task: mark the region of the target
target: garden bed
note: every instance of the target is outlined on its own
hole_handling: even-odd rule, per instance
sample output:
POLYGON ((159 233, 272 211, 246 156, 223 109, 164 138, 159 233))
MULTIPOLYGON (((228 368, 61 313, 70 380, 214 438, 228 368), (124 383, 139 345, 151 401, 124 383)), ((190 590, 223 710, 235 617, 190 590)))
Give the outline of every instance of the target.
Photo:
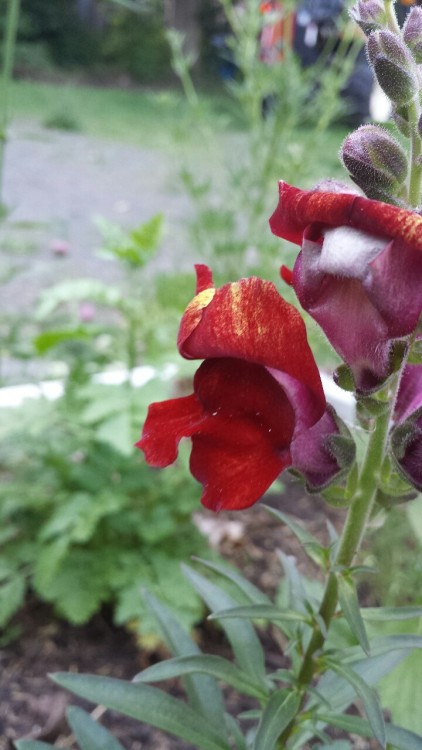
MULTIPOLYGON (((130 680, 136 673, 165 656, 163 647, 151 651, 138 645, 134 634, 112 624, 111 613, 105 609, 85 626, 73 627, 56 617, 49 607, 29 599, 25 608, 7 631, 16 638, 0 650, 2 677, 0 692, 0 738, 0 750, 12 750, 14 740, 25 736, 54 743, 57 747, 76 748, 64 716, 66 708, 73 699, 49 680, 48 673, 59 671, 88 672, 130 680)), ((315 570, 287 527, 276 523, 266 510, 258 505, 241 514, 228 513, 217 517, 205 512, 200 517, 210 524, 213 539, 218 540, 218 549, 225 559, 239 567, 247 577, 271 595, 276 592, 281 571, 276 549, 296 557, 300 572, 314 574, 315 570)), ((128 750, 192 750, 189 746, 156 730, 109 711, 102 713, 97 709, 95 713, 128 750)), ((326 524, 327 516, 334 525, 343 513, 330 508, 319 498, 307 496, 297 485, 291 485, 283 495, 269 498, 272 504, 306 522, 307 528, 321 539, 326 539, 326 524)), ((196 632, 202 649, 207 652, 229 656, 228 647, 218 628, 205 620, 198 625, 196 632)), ((263 632, 268 661, 274 669, 287 665, 280 640, 275 633, 263 632)), ((358 750, 370 750, 376 746, 357 738, 354 747, 358 750)), ((237 696, 231 692, 227 694, 228 707, 239 709, 237 696)), ((175 694, 180 694, 180 688, 175 682, 167 687, 175 694)))

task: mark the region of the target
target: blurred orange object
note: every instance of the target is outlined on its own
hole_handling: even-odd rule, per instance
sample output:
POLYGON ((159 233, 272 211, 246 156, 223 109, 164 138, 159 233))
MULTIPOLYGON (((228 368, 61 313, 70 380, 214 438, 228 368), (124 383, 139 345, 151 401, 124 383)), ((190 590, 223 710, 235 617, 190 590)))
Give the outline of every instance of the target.
POLYGON ((261 13, 269 16, 268 22, 264 21, 260 39, 260 59, 269 64, 282 61, 284 56, 284 51, 287 45, 290 49, 293 43, 295 24, 295 13, 290 13, 285 15, 282 3, 277 0, 268 0, 261 3, 260 8, 261 13))

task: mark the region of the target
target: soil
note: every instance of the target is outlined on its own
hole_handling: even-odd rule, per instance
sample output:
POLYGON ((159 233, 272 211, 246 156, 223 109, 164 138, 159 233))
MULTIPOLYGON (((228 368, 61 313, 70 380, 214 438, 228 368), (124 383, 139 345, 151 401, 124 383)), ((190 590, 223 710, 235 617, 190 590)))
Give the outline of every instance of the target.
MULTIPOLYGON (((58 671, 67 671, 105 675, 130 680, 138 672, 166 656, 165 647, 152 651, 141 649, 133 634, 112 624, 111 611, 104 610, 83 627, 74 627, 56 617, 48 606, 29 599, 25 608, 15 619, 9 632, 17 631, 18 637, 0 650, 2 677, 0 689, 0 750, 13 750, 13 741, 24 737, 54 743, 55 747, 76 748, 65 718, 65 710, 71 702, 92 711, 92 705, 70 696, 51 682, 47 674, 58 671)), ((304 553, 287 527, 274 521, 273 517, 259 505, 241 514, 230 513, 217 517, 207 513, 200 513, 203 528, 208 528, 211 542, 216 543, 221 555, 240 569, 244 575, 271 596, 276 592, 281 572, 277 549, 295 557, 300 571, 315 576, 316 570, 304 553)), ((127 750, 194 750, 190 745, 147 726, 99 707, 92 712, 108 728, 127 750)), ((307 529, 323 541, 327 541, 327 518, 336 525, 342 514, 329 508, 318 498, 308 496, 294 486, 277 498, 270 497, 271 504, 305 522, 307 529)), ((230 657, 230 650, 221 632, 211 622, 205 621, 197 625, 196 634, 202 651, 230 657)), ((261 633, 269 668, 275 669, 287 666, 289 662, 283 654, 283 642, 274 630, 261 633)), ((235 713, 254 707, 253 701, 237 696, 233 691, 226 691, 227 708, 235 713)), ((370 750, 376 746, 355 737, 355 750, 370 750)), ((165 686, 173 695, 181 696, 180 687, 176 681, 165 686)))

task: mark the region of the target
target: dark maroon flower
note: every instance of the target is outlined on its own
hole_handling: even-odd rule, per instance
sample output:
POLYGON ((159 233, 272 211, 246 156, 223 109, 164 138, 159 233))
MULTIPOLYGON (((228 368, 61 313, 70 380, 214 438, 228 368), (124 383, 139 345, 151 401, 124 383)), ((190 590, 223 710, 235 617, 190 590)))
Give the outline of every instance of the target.
POLYGON ((411 364, 406 366, 400 385, 395 411, 395 425, 391 437, 391 445, 393 456, 398 467, 408 481, 419 490, 422 490, 422 364, 411 364))
MULTIPOLYGON (((323 189, 303 191, 281 182, 279 203, 269 222, 273 233, 302 246, 293 271, 292 284, 302 305, 320 325, 336 350, 352 370, 358 391, 368 392, 379 386, 391 372, 390 358, 393 339, 407 336, 416 328, 422 308, 422 217, 417 213, 377 201, 367 199, 335 183, 326 184, 323 189)), ((283 278, 289 278, 286 270, 283 278)))

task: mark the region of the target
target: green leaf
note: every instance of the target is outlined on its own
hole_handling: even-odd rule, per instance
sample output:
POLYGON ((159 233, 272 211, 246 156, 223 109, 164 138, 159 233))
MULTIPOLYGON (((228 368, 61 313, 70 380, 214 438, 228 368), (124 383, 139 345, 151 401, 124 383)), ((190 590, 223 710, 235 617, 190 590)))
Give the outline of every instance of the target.
POLYGON ((351 578, 340 575, 338 577, 338 587, 339 599, 342 610, 352 632, 367 655, 370 653, 370 647, 363 620, 360 612, 360 608, 358 599, 354 584, 351 578))
POLYGON ((225 565, 200 558, 194 557, 193 559, 212 570, 220 574, 235 584, 240 591, 254 604, 271 604, 271 599, 258 588, 241 575, 239 572, 225 565))
MULTIPOLYGON (((236 619, 228 619, 222 621, 221 625, 230 641, 236 660, 241 669, 264 686, 266 686, 264 654, 261 644, 252 626, 249 622, 236 619)), ((220 610, 233 607, 238 604, 224 591, 212 583, 206 578, 187 566, 182 564, 183 572, 213 613, 220 610)))
POLYGON ((342 664, 330 659, 326 661, 331 669, 346 680, 354 689, 361 700, 374 736, 384 749, 386 745, 385 725, 382 711, 378 696, 374 689, 366 683, 364 679, 348 665, 342 664))
MULTIPOLYGON (((355 734, 364 737, 372 737, 372 731, 368 722, 358 717, 347 715, 319 714, 317 719, 325 723, 339 728, 347 732, 355 734)), ((398 750, 422 750, 422 738, 414 733, 396 725, 387 723, 385 726, 387 742, 398 750)))
MULTIPOLYGON (((361 676, 369 685, 377 685, 383 677, 393 671, 406 657, 410 650, 389 650, 381 652, 381 654, 360 660, 356 660, 349 664, 357 674, 361 676)), ((328 672, 322 676, 316 687, 317 690, 330 705, 333 710, 340 711, 344 710, 354 701, 355 695, 355 690, 341 677, 332 672, 328 672)), ((316 702, 312 700, 310 702, 313 706, 316 702)), ((339 654, 337 658, 343 659, 339 654)))
POLYGON ((326 550, 314 536, 310 534, 307 530, 297 523, 287 515, 280 511, 270 506, 264 506, 266 510, 283 523, 289 528, 303 546, 305 551, 312 560, 319 566, 323 565, 326 561, 326 550))
POLYGON ((23 574, 17 573, 13 573, 11 577, 0 584, 0 627, 4 627, 13 615, 20 607, 23 603, 26 590, 26 580, 23 574))
POLYGON ((300 698, 296 692, 288 692, 284 691, 278 691, 272 695, 263 712, 254 741, 253 750, 273 750, 280 735, 294 717, 295 717, 300 705, 300 698))
POLYGON ((72 706, 67 711, 67 718, 72 731, 82 750, 124 750, 123 746, 102 726, 97 723, 87 712, 78 707, 72 706))
POLYGON ((268 692, 263 690, 261 684, 254 681, 245 673, 229 661, 219 656, 198 654, 199 655, 184 656, 160 662, 144 670, 134 678, 134 682, 156 682, 190 674, 201 673, 209 675, 230 685, 241 693, 254 696, 263 699, 268 692))
POLYGON ((391 713, 393 721, 405 726, 409 730, 422 734, 422 651, 410 655, 399 665, 392 675, 382 680, 379 686, 379 691, 383 704, 391 713))
POLYGON ((270 604, 256 604, 235 607, 225 610, 217 611, 208 618, 211 620, 218 620, 232 617, 235 618, 243 618, 253 620, 263 619, 273 622, 308 622, 309 618, 301 613, 290 610, 284 610, 270 604))
POLYGON ((377 621, 399 621, 412 619, 422 617, 422 606, 405 606, 401 607, 389 607, 367 608, 361 608, 361 612, 363 619, 376 622, 377 621))
MULTIPOLYGON (((149 592, 144 594, 144 598, 158 625, 163 638, 170 651, 176 656, 190 656, 202 654, 200 649, 185 631, 170 609, 163 604, 149 592)), ((184 685, 190 706, 199 713, 207 717, 220 727, 224 720, 224 705, 221 690, 214 679, 206 675, 196 675, 186 676, 184 680, 184 685)))
POLYGON ((82 339, 89 339, 91 336, 91 332, 87 329, 81 326, 71 329, 67 329, 47 331, 40 334, 33 339, 33 343, 38 354, 43 355, 56 346, 66 341, 70 341, 82 339))
POLYGON ((51 676, 56 683, 88 700, 105 706, 137 720, 147 723, 195 745, 202 750, 229 750, 229 746, 219 731, 202 716, 198 716, 189 706, 158 689, 146 685, 129 683, 121 680, 94 676, 65 673, 59 673, 51 676))

